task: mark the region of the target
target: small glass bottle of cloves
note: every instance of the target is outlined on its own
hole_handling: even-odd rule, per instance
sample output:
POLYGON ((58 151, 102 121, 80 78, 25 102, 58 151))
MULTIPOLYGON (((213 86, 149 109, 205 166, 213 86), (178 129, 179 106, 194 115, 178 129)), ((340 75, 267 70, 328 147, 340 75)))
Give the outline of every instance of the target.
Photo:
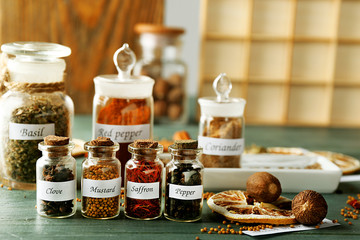
POLYGON ((125 164, 125 216, 133 219, 146 220, 152 220, 160 217, 162 213, 162 181, 163 167, 165 167, 157 155, 163 151, 162 145, 159 145, 158 142, 150 140, 143 140, 141 138, 128 146, 129 151, 132 155, 132 158, 125 164))
POLYGON ((117 217, 120 212, 121 177, 120 175, 121 169, 120 161, 115 157, 116 153, 119 149, 119 144, 106 137, 99 137, 96 139, 85 143, 84 147, 87 152, 88 150, 88 158, 85 159, 82 164, 82 174, 81 183, 82 189, 82 205, 81 212, 84 217, 98 219, 109 219, 117 217))
POLYGON ((36 177, 37 199, 37 211, 39 215, 52 218, 65 218, 74 215, 76 211, 76 160, 71 155, 71 151, 74 147, 74 143, 70 142, 68 137, 61 137, 50 135, 45 137, 43 142, 40 142, 38 146, 41 151, 43 156, 36 162, 36 177))
POLYGON ((201 219, 203 200, 203 166, 199 159, 202 152, 202 148, 198 148, 198 144, 197 140, 179 140, 169 147, 171 155, 171 161, 166 166, 166 178, 165 201, 165 208, 164 215, 167 219, 180 222, 193 222, 201 219))

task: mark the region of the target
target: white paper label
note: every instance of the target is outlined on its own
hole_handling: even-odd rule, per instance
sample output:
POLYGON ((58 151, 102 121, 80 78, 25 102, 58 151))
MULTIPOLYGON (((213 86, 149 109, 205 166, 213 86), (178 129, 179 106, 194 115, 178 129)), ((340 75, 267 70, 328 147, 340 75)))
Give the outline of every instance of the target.
POLYGON ((42 200, 51 201, 65 201, 72 200, 76 198, 76 180, 74 180, 63 182, 56 182, 37 180, 37 198, 42 200))
POLYGON ((15 140, 41 140, 45 137, 49 135, 54 135, 55 133, 55 125, 54 123, 46 124, 22 124, 9 122, 9 138, 15 140))
MULTIPOLYGON (((258 231, 243 231, 243 233, 252 236, 257 236, 274 234, 281 233, 290 232, 301 231, 312 230, 316 229, 316 225, 311 226, 299 224, 294 224, 294 228, 289 226, 290 225, 273 227, 272 229, 268 228, 258 231)), ((326 228, 336 226, 341 224, 338 223, 334 223, 330 220, 328 219, 324 219, 322 224, 319 225, 320 229, 322 228, 326 228)))
POLYGON ((113 125, 95 123, 95 138, 100 137, 106 137, 110 138, 115 142, 121 143, 125 143, 132 142, 137 139, 149 139, 150 137, 150 124, 136 125, 113 125))
POLYGON ((135 199, 156 199, 160 197, 160 182, 146 183, 139 183, 135 182, 127 181, 127 194, 126 192, 127 197, 135 199))
POLYGON ((171 198, 185 200, 193 200, 200 199, 202 198, 203 190, 203 185, 186 186, 182 185, 169 184, 169 197, 171 198))
POLYGON ((199 146, 203 148, 203 154, 213 155, 226 156, 234 156, 242 154, 244 150, 244 140, 243 138, 235 139, 229 139, 213 138, 201 136, 198 136, 198 142, 199 146))
POLYGON ((82 184, 82 196, 84 197, 101 198, 107 198, 114 197, 120 195, 121 189, 121 177, 109 180, 101 180, 83 179, 82 184))

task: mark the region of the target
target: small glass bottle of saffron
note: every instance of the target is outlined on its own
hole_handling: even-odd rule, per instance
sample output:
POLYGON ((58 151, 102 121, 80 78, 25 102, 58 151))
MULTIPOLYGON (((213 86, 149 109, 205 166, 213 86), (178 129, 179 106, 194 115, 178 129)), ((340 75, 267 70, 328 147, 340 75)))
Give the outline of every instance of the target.
POLYGON ((129 218, 141 220, 152 220, 160 217, 162 213, 161 208, 162 204, 162 175, 164 166, 157 155, 163 151, 163 147, 155 141, 149 140, 136 140, 135 142, 129 145, 128 150, 132 154, 132 158, 125 164, 125 216, 129 218))
POLYGON ((114 142, 109 138, 103 137, 99 137, 96 139, 85 143, 84 147, 87 152, 88 150, 88 158, 83 161, 82 166, 82 176, 81 180, 82 186, 82 205, 81 212, 84 217, 98 219, 109 219, 117 217, 120 212, 121 177, 120 176, 120 172, 121 168, 119 160, 115 157, 116 153, 119 149, 119 144, 114 142))
POLYGON ((44 138, 44 141, 38 144, 39 150, 41 150, 43 155, 36 163, 36 178, 37 200, 37 211, 40 216, 55 218, 65 218, 74 215, 76 211, 76 160, 71 155, 71 151, 74 147, 74 143, 70 142, 68 137, 61 137, 50 135, 44 138))
POLYGON ((169 147, 171 155, 171 161, 166 166, 165 210, 164 215, 169 220, 181 222, 193 222, 201 219, 203 200, 203 164, 198 160, 202 152, 202 148, 198 148, 198 144, 197 140, 179 140, 169 147))

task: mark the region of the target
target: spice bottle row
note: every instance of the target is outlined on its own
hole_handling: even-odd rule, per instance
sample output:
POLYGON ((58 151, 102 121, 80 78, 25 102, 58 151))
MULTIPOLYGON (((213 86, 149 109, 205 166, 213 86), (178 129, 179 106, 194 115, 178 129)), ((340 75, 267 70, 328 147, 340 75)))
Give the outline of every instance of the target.
MULTIPOLYGON (((172 156, 170 162, 164 167, 158 156, 164 148, 155 141, 139 139, 128 145, 128 150, 132 156, 125 165, 124 194, 124 210, 125 216, 132 219, 149 220, 159 218, 162 214, 163 208, 165 218, 175 221, 186 222, 198 221, 201 217, 203 200, 203 166, 199 161, 201 151, 196 140, 187 140, 177 141, 169 148, 172 156), (163 191, 165 196, 165 204, 163 204, 163 191), (163 190, 163 180, 165 186, 163 190)), ((76 161, 71 155, 71 150, 74 145, 67 137, 60 137, 51 135, 44 138, 44 141, 39 143, 39 148, 44 155, 36 163, 37 179, 37 210, 39 215, 54 218, 63 218, 73 216, 76 210, 76 161)), ((81 191, 82 195, 81 212, 84 217, 98 219, 109 219, 117 217, 120 212, 121 184, 120 170, 121 166, 119 161, 116 157, 116 152, 119 148, 119 144, 106 137, 99 137, 94 140, 85 143, 84 147, 89 154, 82 164, 81 179, 81 191)))
MULTIPOLYGON (((42 155, 37 146, 46 135, 53 135, 71 137, 71 128, 74 111, 73 101, 65 93, 65 84, 63 79, 65 67, 65 62, 61 57, 69 56, 71 49, 60 44, 32 42, 2 44, 1 50, 12 57, 0 62, 7 62, 1 67, 0 76, 0 89, 2 83, 7 91, 0 97, 0 172, 3 184, 18 189, 35 189, 35 162, 42 155)), ((119 144, 119 150, 115 151, 121 164, 120 177, 124 179, 125 164, 132 157, 128 147, 135 139, 153 139, 154 105, 153 92, 154 80, 149 77, 132 75, 131 73, 136 63, 136 56, 126 43, 114 53, 113 60, 119 74, 111 74, 99 75, 94 78, 95 90, 93 105, 93 119, 92 130, 93 138, 106 137, 119 144)), ((245 100, 229 97, 232 85, 230 79, 224 74, 220 74, 215 80, 213 86, 218 97, 199 98, 201 113, 198 141, 200 145, 204 150, 201 160, 205 167, 240 167, 240 159, 244 144, 243 134, 244 124, 243 116, 245 100)))

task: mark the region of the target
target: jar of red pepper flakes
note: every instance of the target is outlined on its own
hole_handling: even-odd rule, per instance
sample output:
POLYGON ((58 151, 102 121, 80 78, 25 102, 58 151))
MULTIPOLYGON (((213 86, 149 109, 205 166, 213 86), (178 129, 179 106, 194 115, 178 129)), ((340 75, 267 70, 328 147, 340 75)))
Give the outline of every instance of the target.
POLYGON ((155 219, 160 217, 162 213, 161 208, 162 204, 162 175, 164 166, 161 160, 159 159, 158 154, 162 153, 163 147, 155 141, 149 140, 136 140, 135 142, 129 145, 128 150, 132 154, 132 158, 126 163, 125 168, 125 216, 132 219, 149 220, 155 219))
POLYGON ((116 51, 113 58, 118 74, 101 75, 94 78, 95 88, 95 94, 93 102, 93 138, 102 137, 108 137, 113 141, 119 143, 120 149, 116 155, 120 161, 122 166, 121 177, 124 178, 125 163, 131 158, 131 154, 127 151, 128 145, 137 139, 147 139, 152 138, 153 118, 153 101, 152 92, 154 80, 145 76, 132 76, 131 73, 136 61, 135 55, 128 45, 124 44, 121 48, 116 51))

